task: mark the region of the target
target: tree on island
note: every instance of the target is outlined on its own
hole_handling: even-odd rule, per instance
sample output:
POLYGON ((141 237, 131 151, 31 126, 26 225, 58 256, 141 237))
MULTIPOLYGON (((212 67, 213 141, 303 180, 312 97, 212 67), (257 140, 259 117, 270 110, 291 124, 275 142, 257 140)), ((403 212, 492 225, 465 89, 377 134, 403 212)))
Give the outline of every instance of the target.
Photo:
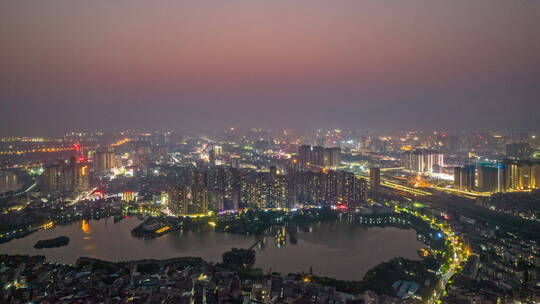
POLYGON ((40 240, 35 243, 34 248, 38 249, 49 248, 53 248, 67 246, 69 243, 70 239, 66 236, 62 236, 55 238, 52 239, 40 240))
POLYGON ((242 268, 248 268, 253 266, 255 262, 256 255, 254 250, 248 249, 241 249, 233 248, 229 251, 225 252, 222 256, 223 262, 224 264, 242 268))

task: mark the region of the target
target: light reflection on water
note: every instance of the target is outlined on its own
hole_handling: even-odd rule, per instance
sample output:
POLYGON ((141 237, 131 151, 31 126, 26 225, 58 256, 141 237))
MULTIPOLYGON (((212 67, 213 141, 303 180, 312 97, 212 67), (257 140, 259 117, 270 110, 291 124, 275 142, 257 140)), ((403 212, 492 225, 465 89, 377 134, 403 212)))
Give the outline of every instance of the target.
MULTIPOLYGON (((268 236, 263 238, 254 248, 257 252, 256 265, 266 271, 271 270, 285 273, 307 271, 312 267, 315 274, 343 279, 361 279, 366 272, 378 264, 400 256, 414 259, 418 258, 417 250, 423 246, 416 238, 415 231, 390 227, 384 228, 377 227, 367 228, 353 224, 338 222, 318 223, 302 227, 291 227, 276 229, 268 236)), ((0 253, 13 254, 45 255, 49 261, 65 263, 74 263, 78 257, 83 256, 113 261, 120 261, 149 258, 160 259, 183 256, 199 256, 208 261, 220 261, 222 253, 233 247, 248 248, 256 242, 256 237, 216 232, 209 226, 196 231, 180 232, 172 232, 156 239, 139 239, 131 236, 131 230, 141 222, 136 218, 127 218, 115 224, 112 218, 98 220, 83 221, 65 226, 58 226, 50 230, 45 230, 0 245, 0 253), (41 249, 32 248, 36 241, 63 235, 70 237, 69 245, 61 248, 41 249)))

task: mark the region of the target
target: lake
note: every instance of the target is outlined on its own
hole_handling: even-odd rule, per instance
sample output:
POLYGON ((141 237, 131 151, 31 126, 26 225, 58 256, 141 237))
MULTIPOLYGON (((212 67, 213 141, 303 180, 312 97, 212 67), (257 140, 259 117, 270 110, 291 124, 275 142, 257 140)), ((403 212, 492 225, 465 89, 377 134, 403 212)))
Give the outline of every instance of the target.
MULTIPOLYGON (((262 239, 254 248, 257 252, 256 266, 268 271, 275 271, 283 273, 309 271, 311 267, 316 275, 348 280, 360 280, 368 270, 383 262, 399 257, 418 259, 417 250, 424 246, 417 238, 415 230, 390 227, 367 227, 345 222, 327 222, 314 224, 301 228, 278 229, 262 239)), ((121 261, 152 258, 161 259, 184 256, 199 256, 208 261, 221 261, 221 254, 233 247, 240 248, 248 248, 257 242, 256 237, 227 233, 215 232, 211 226, 194 231, 169 233, 156 239, 139 239, 131 235, 131 230, 141 223, 135 216, 115 223, 112 218, 84 221, 37 232, 21 239, 16 239, 0 245, 0 253, 13 254, 44 255, 50 261, 64 263, 73 263, 82 256, 112 261, 121 261), (42 249, 32 248, 38 240, 54 238, 59 236, 67 236, 71 239, 69 245, 60 248, 42 249)))

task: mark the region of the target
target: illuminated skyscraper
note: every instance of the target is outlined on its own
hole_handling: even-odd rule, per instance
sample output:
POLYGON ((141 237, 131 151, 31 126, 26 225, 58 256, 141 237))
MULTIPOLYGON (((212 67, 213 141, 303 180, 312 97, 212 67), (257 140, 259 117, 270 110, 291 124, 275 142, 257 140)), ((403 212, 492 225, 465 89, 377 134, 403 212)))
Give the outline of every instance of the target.
POLYGON ((188 196, 188 214, 198 214, 207 213, 208 211, 209 195, 208 190, 204 187, 196 185, 191 186, 191 197, 188 196))
POLYGON ((84 162, 85 163, 76 163, 72 165, 73 175, 74 180, 73 184, 75 192, 76 191, 85 191, 89 189, 90 188, 89 181, 89 167, 88 163, 84 162))
POLYGON ((180 215, 199 214, 208 212, 209 200, 209 192, 207 187, 206 172, 198 170, 190 171, 189 186, 172 185, 167 192, 168 200, 168 207, 171 212, 176 215, 180 215))
POLYGON ((326 151, 324 147, 320 146, 314 146, 313 148, 312 146, 311 159, 310 161, 312 166, 324 167, 325 161, 328 161, 330 157, 328 153, 326 153, 326 151))
POLYGON ((116 167, 116 158, 115 154, 113 150, 109 150, 105 151, 97 151, 94 155, 94 171, 100 173, 104 173, 109 172, 112 168, 116 167))
POLYGON ((307 168, 312 162, 312 150, 310 145, 301 145, 299 149, 299 154, 300 164, 301 168, 307 168))
POLYGON ((381 179, 380 178, 380 168, 378 167, 371 167, 370 170, 370 181, 371 191, 375 192, 379 192, 380 188, 381 179))
POLYGON ((337 147, 325 148, 321 146, 316 146, 312 147, 309 145, 301 145, 299 151, 300 167, 305 169, 311 167, 337 167, 341 166, 341 148, 337 147))
POLYGON ((458 190, 471 191, 475 189, 475 165, 468 165, 464 167, 454 167, 454 188, 458 190))
POLYGON ((325 158, 325 162, 324 162, 323 166, 340 167, 341 165, 341 148, 337 147, 334 147, 330 148, 326 148, 324 153, 328 155, 328 159, 325 158))
POLYGON ((483 192, 496 192, 497 184, 497 168, 494 166, 485 164, 477 167, 477 172, 478 176, 477 181, 477 190, 483 192))
POLYGON ((507 184, 510 189, 519 190, 540 189, 540 162, 526 161, 509 161, 504 162, 508 169, 507 184))
POLYGON ((417 150, 413 151, 408 151, 402 154, 402 161, 404 166, 406 170, 417 172, 434 172, 434 169, 444 167, 444 159, 443 154, 437 151, 427 150, 417 150))
POLYGON ((540 180, 540 163, 529 161, 517 161, 507 160, 502 163, 493 164, 491 163, 481 163, 476 166, 470 165, 463 167, 456 167, 454 170, 454 188, 461 190, 475 190, 485 192, 505 192, 511 190, 527 190, 540 188, 538 181, 540 180))
POLYGON ((44 172, 40 178, 39 184, 42 191, 49 194, 58 194, 66 192, 81 191, 85 191, 89 189, 89 165, 85 162, 79 163, 75 157, 72 157, 70 162, 63 160, 56 164, 47 166, 45 167, 44 172))
POLYGON ((189 205, 189 199, 191 199, 191 195, 190 190, 188 187, 174 185, 169 187, 168 194, 168 208, 173 214, 178 215, 187 214, 189 205))

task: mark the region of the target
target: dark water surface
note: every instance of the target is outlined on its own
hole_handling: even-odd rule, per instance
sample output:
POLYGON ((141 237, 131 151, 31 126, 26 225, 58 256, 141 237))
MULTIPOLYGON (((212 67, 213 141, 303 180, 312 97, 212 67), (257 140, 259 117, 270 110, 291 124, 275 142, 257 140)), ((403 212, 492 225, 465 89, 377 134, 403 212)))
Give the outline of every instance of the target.
MULTIPOLYGON (((384 228, 378 227, 368 228, 344 222, 318 223, 302 229, 281 229, 264 238, 255 248, 257 252, 256 265, 266 271, 270 270, 284 273, 304 271, 308 272, 311 266, 315 274, 349 280, 361 279, 366 272, 380 263, 387 261, 395 257, 418 258, 416 251, 424 245, 417 240, 415 231, 388 227, 384 228)), ((149 258, 160 259, 183 256, 199 256, 208 261, 220 261, 222 253, 233 247, 248 248, 256 242, 256 237, 216 232, 211 227, 187 232, 173 232, 154 239, 141 239, 131 236, 131 230, 139 224, 140 220, 136 218, 127 218, 115 224, 112 218, 97 220, 84 221, 37 232, 21 239, 17 239, 0 245, 0 253, 11 254, 45 255, 50 262, 73 263, 82 256, 112 261, 120 261, 149 258), (69 245, 61 248, 39 249, 32 248, 38 240, 54 238, 60 236, 68 236, 70 240, 69 245)))

